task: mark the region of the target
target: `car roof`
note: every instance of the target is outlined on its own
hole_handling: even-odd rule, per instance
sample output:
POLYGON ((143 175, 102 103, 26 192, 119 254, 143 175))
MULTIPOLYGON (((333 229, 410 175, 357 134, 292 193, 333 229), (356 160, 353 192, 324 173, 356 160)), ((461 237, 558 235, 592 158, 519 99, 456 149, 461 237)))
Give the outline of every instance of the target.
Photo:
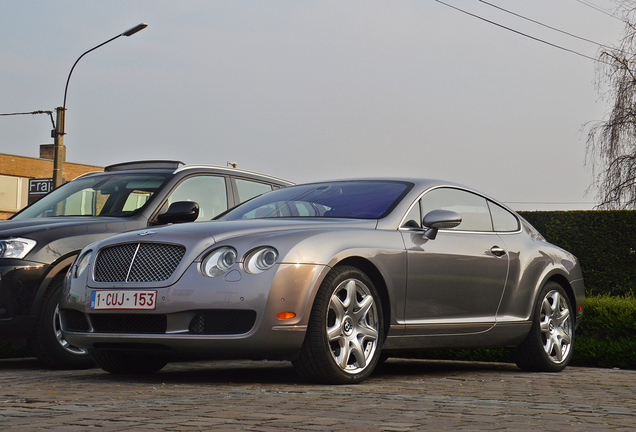
POLYGON ((115 164, 105 167, 104 171, 97 171, 86 173, 75 178, 76 179, 109 173, 118 172, 150 172, 174 174, 190 171, 202 171, 238 177, 245 177, 286 186, 294 185, 294 183, 284 179, 260 173, 234 168, 200 164, 194 165, 187 165, 180 161, 160 160, 149 160, 145 161, 135 161, 115 164))

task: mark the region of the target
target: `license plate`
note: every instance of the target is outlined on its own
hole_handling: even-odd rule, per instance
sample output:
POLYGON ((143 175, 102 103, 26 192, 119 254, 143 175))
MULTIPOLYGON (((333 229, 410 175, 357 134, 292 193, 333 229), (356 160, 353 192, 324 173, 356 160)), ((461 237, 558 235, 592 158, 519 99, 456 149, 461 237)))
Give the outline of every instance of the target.
POLYGON ((97 291, 92 291, 91 298, 90 308, 95 310, 100 309, 116 309, 139 310, 154 310, 156 307, 156 301, 157 291, 107 290, 101 290, 97 291))

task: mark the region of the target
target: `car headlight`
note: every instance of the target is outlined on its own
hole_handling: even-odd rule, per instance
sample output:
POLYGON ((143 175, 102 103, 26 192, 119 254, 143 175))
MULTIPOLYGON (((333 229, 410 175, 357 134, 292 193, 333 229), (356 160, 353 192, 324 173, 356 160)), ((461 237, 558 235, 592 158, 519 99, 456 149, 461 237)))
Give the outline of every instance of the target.
POLYGON ((215 277, 223 274, 230 270, 230 269, 235 263, 237 258, 237 254, 236 250, 230 247, 222 247, 211 252, 203 259, 201 269, 202 273, 206 276, 211 277, 215 277))
POLYGON ((261 247, 249 253, 244 262, 244 268, 247 273, 256 274, 263 272, 273 267, 276 263, 278 258, 278 254, 277 250, 271 247, 261 247))
POLYGON ((89 252, 84 253, 81 257, 77 263, 73 276, 75 278, 76 278, 85 271, 89 264, 90 260, 92 256, 92 251, 87 251, 89 252))
POLYGON ((20 238, 13 238, 9 239, 0 240, 0 258, 13 258, 22 259, 34 248, 37 243, 36 241, 30 239, 20 238))

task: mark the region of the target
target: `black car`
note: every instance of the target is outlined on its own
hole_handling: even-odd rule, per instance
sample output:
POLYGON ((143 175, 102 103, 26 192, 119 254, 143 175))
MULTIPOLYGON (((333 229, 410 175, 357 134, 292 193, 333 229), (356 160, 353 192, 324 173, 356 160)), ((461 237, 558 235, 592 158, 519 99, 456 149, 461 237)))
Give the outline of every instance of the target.
POLYGON ((281 179, 237 169, 199 165, 188 165, 175 161, 140 161, 107 166, 104 171, 86 174, 58 188, 13 216, 10 220, 0 222, 0 339, 13 340, 16 346, 27 344, 31 352, 47 366, 57 368, 81 368, 93 365, 86 351, 68 344, 60 330, 58 303, 65 274, 82 248, 91 243, 117 233, 172 223, 207 220, 244 201, 262 193, 292 184, 281 179))

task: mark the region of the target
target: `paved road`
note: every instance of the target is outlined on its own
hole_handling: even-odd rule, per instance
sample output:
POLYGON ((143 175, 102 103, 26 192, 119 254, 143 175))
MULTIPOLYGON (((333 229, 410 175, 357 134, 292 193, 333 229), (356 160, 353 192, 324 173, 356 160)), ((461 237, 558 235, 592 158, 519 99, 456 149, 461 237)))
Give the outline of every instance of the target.
POLYGON ((99 431, 149 430, 172 431, 222 430, 275 431, 288 430, 311 431, 336 430, 361 431, 478 430, 594 431, 619 429, 636 431, 636 371, 614 370, 570 367, 558 374, 524 373, 512 365, 492 363, 475 363, 390 359, 369 379, 360 385, 344 386, 311 385, 297 380, 288 362, 201 362, 169 365, 158 374, 148 377, 124 377, 111 375, 98 369, 79 371, 42 371, 33 359, 0 360, 0 430, 99 431))

